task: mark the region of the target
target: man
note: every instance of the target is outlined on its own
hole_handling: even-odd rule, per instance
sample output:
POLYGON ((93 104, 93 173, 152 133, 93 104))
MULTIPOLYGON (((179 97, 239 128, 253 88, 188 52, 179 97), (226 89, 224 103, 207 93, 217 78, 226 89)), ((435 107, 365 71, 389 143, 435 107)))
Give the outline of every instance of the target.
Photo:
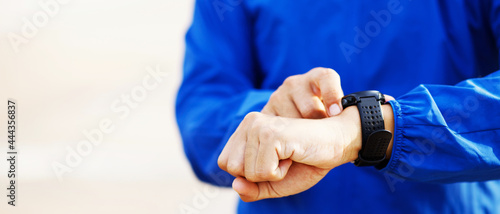
POLYGON ((349 1, 200 1, 196 2, 193 23, 186 36, 186 51, 183 82, 179 91, 176 112, 186 154, 197 176, 203 181, 222 186, 232 186, 241 196, 238 213, 364 213, 368 212, 455 213, 500 212, 500 204, 500 85, 499 56, 500 34, 500 1, 474 1, 470 0, 440 1, 423 0, 349 1), (362 151, 369 151, 363 132, 365 112, 356 105, 347 106, 341 99, 343 95, 373 89, 391 95, 379 100, 383 127, 375 131, 389 131, 384 158, 368 167, 358 167, 362 151))

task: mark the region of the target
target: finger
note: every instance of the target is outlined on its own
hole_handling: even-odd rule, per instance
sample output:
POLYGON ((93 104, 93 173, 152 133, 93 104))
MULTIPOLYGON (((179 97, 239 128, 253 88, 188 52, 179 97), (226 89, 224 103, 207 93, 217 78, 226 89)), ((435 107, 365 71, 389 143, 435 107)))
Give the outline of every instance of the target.
POLYGON ((291 100, 292 100, 294 104, 296 109, 300 112, 301 118, 314 119, 318 119, 327 117, 327 115, 325 107, 319 96, 316 95, 311 89, 307 83, 306 85, 293 91, 291 100))
POLYGON ((245 146, 244 161, 244 178, 252 180, 255 176, 255 167, 257 156, 257 154, 259 149, 258 132, 258 128, 256 124, 254 124, 251 131, 248 134, 248 138, 247 142, 245 146))
POLYGON ((291 160, 287 161, 280 161, 279 153, 282 152, 278 142, 274 141, 273 132, 269 129, 268 131, 262 132, 259 138, 260 142, 256 161, 255 170, 255 177, 248 180, 253 182, 272 181, 277 181, 282 180, 285 176, 291 164, 291 160))
POLYGON ((244 152, 245 144, 247 140, 247 131, 252 124, 254 119, 258 113, 252 112, 247 114, 243 120, 239 125, 236 130, 231 136, 225 146, 218 159, 218 164, 221 169, 228 172, 234 176, 240 175, 244 170, 243 168, 244 166, 241 160, 244 156, 244 152))
POLYGON ((316 68, 310 71, 310 82, 313 83, 312 88, 316 87, 320 90, 321 97, 328 112, 329 116, 333 116, 339 114, 342 110, 341 99, 344 95, 341 85, 340 77, 337 72, 332 69, 326 68, 316 68))
POLYGON ((218 163, 220 169, 226 171, 234 176, 241 174, 244 170, 238 168, 238 163, 244 161, 239 161, 237 157, 238 154, 243 157, 244 153, 244 139, 246 139, 246 135, 241 135, 246 133, 242 131, 244 127, 240 124, 237 129, 229 139, 220 155, 219 154, 218 163), (243 147, 243 149, 240 148, 243 147))
POLYGON ((263 108, 261 111, 261 113, 273 116, 276 116, 276 114, 274 110, 271 106, 271 104, 267 103, 263 108))
POLYGON ((242 177, 237 177, 237 178, 233 180, 232 186, 234 190, 238 193, 241 199, 246 202, 252 202, 258 200, 259 200, 259 188, 257 183, 251 182, 242 177))
POLYGON ((233 133, 233 134, 228 141, 222 151, 218 158, 218 165, 222 170, 227 171, 227 166, 229 158, 230 151, 233 143, 232 144, 232 140, 234 137, 235 133, 233 133))
POLYGON ((256 182, 251 182, 242 177, 238 177, 233 181, 232 185, 233 189, 237 192, 242 200, 246 202, 251 202, 267 198, 274 198, 283 197, 286 195, 281 195, 273 189, 271 182, 262 182, 254 183, 256 182))
POLYGON ((257 183, 248 181, 245 178, 239 177, 234 180, 232 185, 234 190, 238 193, 241 199, 246 202, 251 202, 263 199, 283 197, 299 193, 304 191, 312 187, 326 175, 327 170, 321 170, 307 165, 294 162, 292 166, 291 166, 287 175, 283 180, 275 182, 271 181, 267 182, 259 182, 257 183))
POLYGON ((234 142, 230 150, 231 151, 228 158, 227 167, 227 172, 236 177, 240 176, 244 176, 244 157, 245 151, 246 137, 242 137, 232 142, 234 142))
POLYGON ((280 87, 277 91, 272 94, 269 100, 268 104, 266 104, 264 113, 270 115, 287 117, 292 118, 302 118, 302 117, 299 111, 296 107, 291 98, 289 94, 282 93, 278 93, 278 90, 286 90, 282 87, 280 87))
POLYGON ((294 104, 293 98, 289 95, 288 95, 285 100, 282 101, 278 103, 280 105, 275 106, 276 112, 277 112, 276 116, 279 116, 291 118, 302 118, 302 116, 299 109, 297 108, 295 102, 294 104))

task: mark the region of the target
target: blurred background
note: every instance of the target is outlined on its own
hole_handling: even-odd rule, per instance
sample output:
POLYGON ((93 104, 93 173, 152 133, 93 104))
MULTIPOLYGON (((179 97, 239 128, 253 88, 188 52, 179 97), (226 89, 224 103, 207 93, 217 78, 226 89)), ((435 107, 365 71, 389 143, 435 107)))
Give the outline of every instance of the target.
POLYGON ((184 35, 191 21, 194 1, 190 0, 63 0, 44 0, 32 1, 0 0, 0 119, 0 177, 0 213, 209 213, 234 213, 238 196, 230 189, 217 188, 199 182, 195 177, 184 155, 175 120, 174 101, 181 77, 184 46, 184 35), (7 158, 7 98, 16 100, 17 106, 17 178, 16 207, 7 206, 8 163, 7 158))

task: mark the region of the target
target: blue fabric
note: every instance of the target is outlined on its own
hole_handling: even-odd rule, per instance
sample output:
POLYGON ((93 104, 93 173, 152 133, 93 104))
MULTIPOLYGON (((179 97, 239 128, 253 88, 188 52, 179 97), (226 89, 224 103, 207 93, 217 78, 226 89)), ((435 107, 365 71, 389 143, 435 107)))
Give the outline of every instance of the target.
POLYGON ((314 187, 300 194, 278 199, 270 199, 251 203, 239 202, 238 213, 459 213, 500 213, 500 95, 499 47, 500 43, 500 1, 458 0, 424 0, 352 1, 260 0, 197 0, 195 7, 193 22, 186 36, 186 49, 183 81, 177 97, 176 114, 186 154, 196 174, 201 180, 220 186, 230 186, 233 178, 218 168, 217 159, 228 138, 248 112, 261 110, 271 94, 288 76, 304 73, 315 67, 331 67, 340 74, 345 94, 372 89, 397 97, 391 103, 395 117, 394 147, 391 160, 385 168, 380 170, 370 167, 356 167, 351 164, 346 164, 334 169, 314 187))

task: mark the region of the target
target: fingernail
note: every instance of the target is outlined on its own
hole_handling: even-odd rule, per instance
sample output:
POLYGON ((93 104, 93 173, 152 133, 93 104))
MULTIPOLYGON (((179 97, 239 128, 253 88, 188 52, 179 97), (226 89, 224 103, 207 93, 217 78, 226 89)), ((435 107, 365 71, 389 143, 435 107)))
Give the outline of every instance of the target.
POLYGON ((330 106, 329 110, 330 116, 334 116, 339 114, 341 110, 340 109, 338 105, 339 104, 334 104, 330 106))

